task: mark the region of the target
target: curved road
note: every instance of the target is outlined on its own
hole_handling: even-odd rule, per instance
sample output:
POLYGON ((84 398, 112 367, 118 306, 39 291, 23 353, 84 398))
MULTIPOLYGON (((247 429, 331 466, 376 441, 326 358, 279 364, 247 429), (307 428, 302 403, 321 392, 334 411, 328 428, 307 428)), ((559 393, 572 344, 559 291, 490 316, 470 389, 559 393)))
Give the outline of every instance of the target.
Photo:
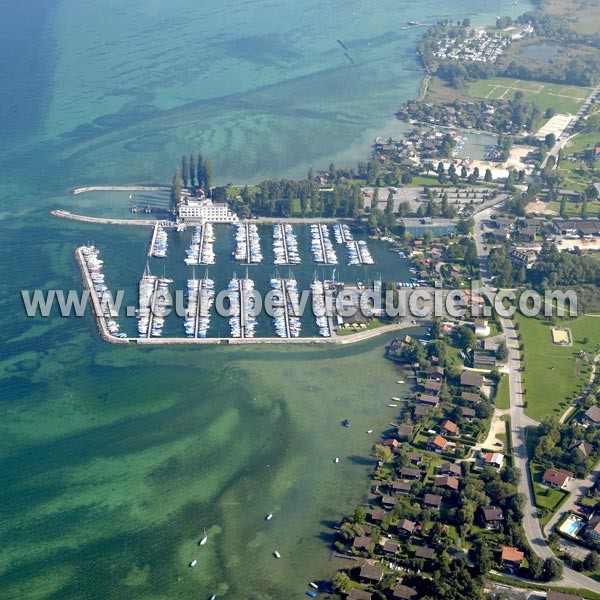
MULTIPOLYGON (((523 525, 526 536, 533 551, 543 559, 556 557, 544 538, 537 513, 529 467, 529 460, 525 440, 526 427, 537 424, 525 415, 521 374, 521 357, 518 348, 517 333, 512 319, 500 317, 508 350, 511 430, 511 440, 515 467, 520 469, 522 475, 519 482, 518 489, 525 497, 523 525)), ((481 229, 482 223, 490 218, 494 208, 489 208, 475 215, 474 236, 480 261, 482 280, 482 294, 492 297, 495 290, 487 268, 487 253, 484 249, 483 233, 481 229)), ((600 593, 600 583, 565 566, 563 579, 555 584, 575 588, 581 588, 600 593)))

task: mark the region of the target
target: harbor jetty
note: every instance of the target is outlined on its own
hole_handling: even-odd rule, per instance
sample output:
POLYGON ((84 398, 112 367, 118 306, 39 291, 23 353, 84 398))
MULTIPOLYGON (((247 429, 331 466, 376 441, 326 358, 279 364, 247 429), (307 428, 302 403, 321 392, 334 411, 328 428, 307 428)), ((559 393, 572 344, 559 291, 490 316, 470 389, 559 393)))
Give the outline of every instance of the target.
POLYGON ((92 186, 77 188, 71 191, 72 195, 77 195, 92 192, 166 192, 171 190, 171 186, 164 186, 158 185, 156 186, 92 186))
POLYGON ((111 322, 115 323, 116 313, 110 299, 110 293, 104 282, 103 278, 92 278, 93 272, 100 272, 100 267, 103 263, 99 259, 99 251, 93 246, 80 246, 75 251, 75 258, 81 274, 84 288, 89 294, 89 299, 100 336, 105 341, 112 343, 129 343, 126 334, 119 332, 119 327, 115 329, 111 322), (96 284, 93 279, 98 280, 96 284))
POLYGON ((107 218, 93 217, 76 214, 65 210, 57 209, 50 211, 50 214, 57 217, 70 220, 93 224, 108 225, 116 225, 139 226, 153 227, 157 222, 164 228, 176 227, 178 225, 173 221, 168 220, 144 219, 127 219, 107 218))

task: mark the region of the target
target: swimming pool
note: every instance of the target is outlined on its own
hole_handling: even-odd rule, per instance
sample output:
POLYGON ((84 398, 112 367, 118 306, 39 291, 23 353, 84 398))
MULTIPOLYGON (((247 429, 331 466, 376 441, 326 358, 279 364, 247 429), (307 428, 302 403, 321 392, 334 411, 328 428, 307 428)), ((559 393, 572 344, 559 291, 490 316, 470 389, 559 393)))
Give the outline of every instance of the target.
POLYGON ((583 526, 583 522, 578 518, 570 515, 560 528, 562 532, 563 532, 575 538, 579 531, 583 526))

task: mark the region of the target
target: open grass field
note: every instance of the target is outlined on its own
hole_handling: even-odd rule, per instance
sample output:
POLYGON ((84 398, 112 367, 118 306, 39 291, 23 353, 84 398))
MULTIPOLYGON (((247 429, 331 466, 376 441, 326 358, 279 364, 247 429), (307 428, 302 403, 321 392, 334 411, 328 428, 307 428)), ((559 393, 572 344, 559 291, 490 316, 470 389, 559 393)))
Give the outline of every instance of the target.
POLYGON ((510 404, 509 387, 508 377, 504 376, 500 380, 497 387, 496 394, 494 400, 494 404, 497 409, 506 409, 510 408, 510 404))
MULTIPOLYGON (((565 208, 566 217, 581 217, 581 212, 582 204, 572 201, 567 201, 565 208)), ((588 201, 586 212, 587 218, 596 217, 600 216, 600 202, 594 201, 588 201)), ((552 201, 547 204, 548 209, 554 210, 558 213, 560 211, 561 201, 552 201)), ((580 185, 581 186, 570 185, 569 188, 575 191, 582 191, 588 186, 580 185)))
POLYGON ((558 113, 576 114, 591 92, 591 88, 555 84, 506 78, 492 78, 477 81, 469 85, 469 92, 473 97, 495 99, 513 99, 517 92, 522 92, 527 99, 536 103, 544 111, 550 107, 558 113))
POLYGON ((588 316, 563 324, 571 329, 573 340, 573 347, 563 347, 552 344, 550 331, 552 326, 550 322, 524 317, 520 315, 516 319, 520 326, 520 331, 524 345, 525 384, 527 407, 525 411, 528 416, 538 421, 548 415, 559 417, 569 404, 583 389, 588 376, 587 365, 576 356, 581 350, 594 354, 600 341, 600 318, 588 316), (582 344, 584 338, 588 338, 588 343, 582 344))
POLYGON ((600 131, 595 132, 579 134, 571 139, 564 150, 564 155, 568 156, 579 153, 592 148, 596 146, 596 144, 600 143, 600 131))

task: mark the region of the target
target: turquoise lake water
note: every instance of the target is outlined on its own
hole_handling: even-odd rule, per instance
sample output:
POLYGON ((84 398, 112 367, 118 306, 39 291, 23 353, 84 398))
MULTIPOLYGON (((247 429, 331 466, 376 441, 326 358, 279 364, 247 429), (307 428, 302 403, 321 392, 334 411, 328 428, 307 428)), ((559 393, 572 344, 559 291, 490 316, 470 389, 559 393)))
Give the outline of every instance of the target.
MULTIPOLYGON (((329 560, 332 524, 364 498, 370 464, 364 460, 374 439, 366 430, 382 431, 394 417, 386 402, 400 393, 396 368, 382 359, 386 336, 353 347, 320 349, 282 348, 117 348, 99 342, 92 319, 29 319, 24 316, 19 289, 80 289, 81 282, 73 258, 74 247, 91 239, 104 250, 111 286, 135 284, 144 265, 148 231, 60 222, 47 212, 65 202, 101 214, 93 198, 68 197, 69 190, 80 185, 169 181, 182 153, 201 151, 212 159, 217 182, 257 181, 266 176, 304 176, 309 166, 348 165, 365 158, 374 135, 403 131, 392 118, 394 106, 417 93, 420 81, 414 50, 422 29, 402 30, 409 19, 429 23, 451 9, 453 19, 470 15, 474 23, 491 23, 497 14, 518 14, 528 6, 496 3, 486 11, 474 0, 427 1, 274 2, 165 0, 83 2, 79 0, 2 1, 0 84, 0 253, 0 375, 0 596, 2 600, 166 599, 218 598, 271 600, 304 597, 308 581, 328 578, 337 565, 329 560), (210 541, 199 551, 196 544, 206 526, 210 541), (339 427, 344 418, 352 420, 352 429, 339 427), (186 566, 197 557, 196 569, 186 566)), ((346 271, 348 279, 370 274, 346 271)))

